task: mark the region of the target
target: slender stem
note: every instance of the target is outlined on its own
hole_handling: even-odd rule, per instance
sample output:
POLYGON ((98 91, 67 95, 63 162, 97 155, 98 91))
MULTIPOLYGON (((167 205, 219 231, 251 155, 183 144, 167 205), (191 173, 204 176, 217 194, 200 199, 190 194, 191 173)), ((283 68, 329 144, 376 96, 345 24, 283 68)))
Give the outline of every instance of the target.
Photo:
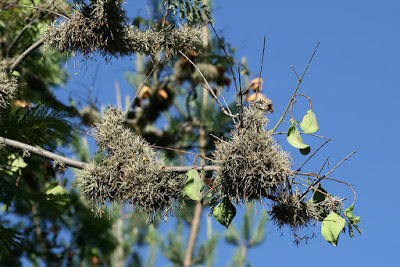
POLYGON ((310 59, 301 77, 299 79, 298 77, 298 82, 296 87, 290 100, 284 112, 280 118, 278 122, 272 130, 272 132, 276 132, 275 131, 283 120, 295 96, 308 69, 319 46, 320 42, 318 42, 310 59))
POLYGON ((196 157, 200 157, 206 159, 210 161, 214 161, 214 160, 208 157, 201 155, 202 154, 197 154, 182 150, 171 148, 161 146, 151 145, 150 146, 150 147, 162 149, 174 151, 182 153, 184 153, 196 156, 196 157))
POLYGON ((48 12, 64 18, 68 20, 70 19, 66 16, 61 14, 45 8, 38 7, 26 5, 13 5, 11 6, 18 7, 25 7, 34 9, 38 9, 39 10, 48 12))
POLYGON ((134 98, 131 103, 127 108, 124 115, 126 117, 130 109, 134 104, 138 96, 146 83, 158 65, 162 60, 164 58, 165 54, 163 54, 161 58, 155 64, 150 72, 142 83, 139 90, 137 92, 134 98))
POLYGON ((224 45, 222 41, 219 37, 217 33, 215 28, 214 27, 210 21, 209 23, 213 30, 218 40, 220 45, 223 50, 228 61, 229 66, 230 66, 231 71, 235 86, 236 92, 237 95, 239 93, 237 84, 235 75, 231 61, 229 56, 228 55, 224 45))
POLYGON ((33 19, 21 29, 17 36, 15 37, 8 47, 6 51, 6 56, 8 59, 11 50, 13 47, 17 42, 26 30, 28 30, 36 20, 35 18, 33 19))
POLYGON ((232 118, 235 118, 236 116, 230 113, 224 108, 212 89, 208 83, 208 82, 200 70, 190 58, 188 58, 185 54, 180 51, 178 52, 183 56, 192 64, 202 77, 207 89, 216 101, 220 107, 220 108, 224 114, 232 118))
POLYGON ((44 38, 42 38, 38 40, 38 41, 33 44, 20 55, 14 62, 10 67, 10 72, 13 72, 18 65, 25 59, 28 54, 32 52, 38 48, 42 45, 44 44, 44 38))

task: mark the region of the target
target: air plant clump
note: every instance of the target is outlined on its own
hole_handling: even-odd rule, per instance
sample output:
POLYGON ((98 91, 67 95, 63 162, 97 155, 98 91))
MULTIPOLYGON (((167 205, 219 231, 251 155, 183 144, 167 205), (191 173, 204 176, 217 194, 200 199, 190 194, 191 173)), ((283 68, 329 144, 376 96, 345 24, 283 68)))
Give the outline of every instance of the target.
POLYGON ((308 212, 308 208, 313 206, 308 206, 306 202, 300 199, 300 194, 293 194, 293 195, 280 198, 279 201, 274 202, 270 212, 270 215, 273 222, 280 228, 284 226, 288 226, 294 231, 300 228, 309 226, 313 221, 311 217, 308 212))
POLYGON ((149 55, 153 55, 162 50, 168 55, 176 53, 178 50, 197 49, 200 40, 201 30, 197 27, 182 26, 178 29, 171 27, 166 27, 160 31, 156 31, 152 28, 145 31, 141 31, 132 25, 128 24, 126 15, 122 6, 123 0, 99 0, 95 1, 91 1, 91 5, 83 5, 74 11, 71 18, 57 23, 55 21, 46 33, 46 43, 50 46, 59 49, 61 52, 72 51, 80 52, 83 56, 89 56, 97 52, 104 56, 111 57, 117 57, 130 55, 136 52, 149 55))
POLYGON ((165 168, 164 161, 160 157, 149 145, 146 141, 139 136, 133 133, 130 129, 124 128, 124 118, 122 112, 115 108, 110 108, 105 114, 103 121, 98 123, 94 131, 94 135, 100 150, 104 155, 103 161, 99 164, 92 163, 78 174, 78 184, 84 196, 94 204, 100 206, 108 202, 114 202, 119 203, 127 201, 135 208, 141 211, 144 211, 153 217, 156 213, 166 211, 172 206, 173 200, 177 198, 183 189, 185 184, 185 177, 179 174, 165 172, 165 168))
POLYGON ((264 100, 260 99, 251 103, 250 107, 246 108, 242 122, 237 123, 231 134, 231 139, 217 144, 214 156, 218 166, 219 167, 215 178, 214 183, 219 190, 237 203, 243 202, 246 200, 259 200, 263 197, 278 195, 286 191, 289 183, 288 178, 292 175, 291 164, 291 159, 288 154, 281 149, 272 136, 266 129, 267 120, 265 116, 268 105, 264 100))
POLYGON ((275 224, 280 228, 288 226, 294 234, 300 229, 306 228, 312 225, 317 221, 321 221, 332 211, 340 210, 343 207, 342 200, 335 196, 326 197, 324 200, 319 202, 307 201, 300 199, 301 195, 298 193, 284 196, 274 201, 270 213, 270 217, 275 224))
POLYGON ((9 105, 11 100, 13 99, 18 86, 16 79, 17 78, 11 77, 5 72, 0 70, 0 107, 4 109, 5 108, 9 105))

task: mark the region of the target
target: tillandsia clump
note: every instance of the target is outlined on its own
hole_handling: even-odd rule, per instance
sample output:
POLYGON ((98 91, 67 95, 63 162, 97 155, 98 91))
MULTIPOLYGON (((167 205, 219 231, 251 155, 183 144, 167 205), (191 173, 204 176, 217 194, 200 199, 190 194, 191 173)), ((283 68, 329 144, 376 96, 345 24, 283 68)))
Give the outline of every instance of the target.
POLYGON ((308 200, 301 199, 301 194, 296 193, 287 196, 283 196, 275 201, 273 203, 270 214, 272 220, 280 229, 284 226, 289 226, 292 231, 295 232, 299 229, 308 227, 316 221, 321 221, 332 211, 337 210, 342 208, 342 201, 337 197, 332 196, 328 197, 324 197, 324 200, 318 201, 308 200))
POLYGON ((124 10, 122 6, 123 0, 92 0, 89 5, 84 4, 80 6, 75 10, 70 18, 59 22, 55 22, 49 28, 46 34, 46 43, 50 46, 60 50, 61 52, 72 51, 79 52, 86 57, 98 51, 102 55, 108 57, 120 57, 140 53, 150 55, 163 51, 168 55, 175 54, 180 50, 185 51, 189 49, 197 50, 200 42, 201 30, 197 27, 193 27, 185 25, 178 29, 170 26, 166 27, 160 31, 150 29, 143 31, 129 24, 124 10))
POLYGON ((238 203, 246 201, 261 200, 263 197, 276 196, 286 191, 289 184, 289 178, 293 174, 291 168, 292 164, 289 154, 283 151, 272 136, 271 132, 268 132, 266 128, 267 124, 266 114, 268 105, 262 98, 250 103, 250 107, 245 109, 243 120, 235 125, 235 127, 231 134, 231 140, 218 143, 214 155, 218 168, 219 166, 214 182, 215 187, 231 199, 238 203))
POLYGON ((157 213, 167 211, 173 203, 174 199, 178 198, 184 187, 185 183, 185 176, 169 172, 165 172, 165 165, 163 160, 149 145, 143 138, 133 133, 131 129, 124 128, 124 117, 121 111, 115 108, 110 108, 106 112, 102 121, 95 126, 94 131, 94 137, 97 141, 100 152, 104 153, 104 158, 102 162, 98 164, 92 163, 78 174, 78 184, 84 197, 95 205, 100 206, 110 202, 122 203, 126 201, 138 210, 144 211, 153 218, 157 213))
POLYGON ((15 77, 11 77, 4 71, 0 71, 0 107, 4 109, 5 108, 9 105, 11 100, 14 98, 15 93, 17 90, 18 85, 15 77))

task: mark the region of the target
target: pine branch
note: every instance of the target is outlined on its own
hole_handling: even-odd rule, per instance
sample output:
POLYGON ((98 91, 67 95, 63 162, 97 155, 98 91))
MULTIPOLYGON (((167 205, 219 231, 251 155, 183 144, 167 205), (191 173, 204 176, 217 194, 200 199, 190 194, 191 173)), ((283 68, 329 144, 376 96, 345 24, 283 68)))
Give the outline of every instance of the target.
MULTIPOLYGON (((78 169, 82 169, 88 166, 89 164, 84 162, 71 159, 57 154, 38 147, 32 146, 28 144, 14 140, 3 137, 0 136, 0 142, 8 146, 23 150, 26 150, 31 153, 52 160, 57 160, 63 163, 67 166, 73 167, 78 169)), ((214 165, 206 165, 204 166, 181 166, 165 167, 165 172, 186 172, 191 169, 201 170, 208 171, 215 171, 218 167, 214 165)))

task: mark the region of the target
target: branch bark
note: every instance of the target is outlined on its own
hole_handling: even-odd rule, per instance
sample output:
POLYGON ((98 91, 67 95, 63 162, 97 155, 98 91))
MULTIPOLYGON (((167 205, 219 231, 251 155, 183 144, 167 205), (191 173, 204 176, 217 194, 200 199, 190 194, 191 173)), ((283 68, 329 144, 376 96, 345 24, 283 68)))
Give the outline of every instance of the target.
POLYGON ((44 44, 44 38, 42 38, 33 44, 20 55, 14 62, 10 67, 10 72, 13 72, 18 65, 26 58, 26 56, 38 48, 42 45, 44 44))
MULTIPOLYGON (((72 167, 79 169, 83 169, 89 165, 89 163, 87 163, 71 159, 57 154, 38 147, 33 146, 25 143, 3 137, 0 136, 0 142, 8 146, 23 150, 26 150, 33 154, 52 160, 57 160, 63 163, 67 166, 72 167)), ((186 172, 191 169, 201 170, 208 171, 217 171, 217 165, 204 165, 202 166, 181 166, 165 167, 165 171, 170 172, 186 172)))

